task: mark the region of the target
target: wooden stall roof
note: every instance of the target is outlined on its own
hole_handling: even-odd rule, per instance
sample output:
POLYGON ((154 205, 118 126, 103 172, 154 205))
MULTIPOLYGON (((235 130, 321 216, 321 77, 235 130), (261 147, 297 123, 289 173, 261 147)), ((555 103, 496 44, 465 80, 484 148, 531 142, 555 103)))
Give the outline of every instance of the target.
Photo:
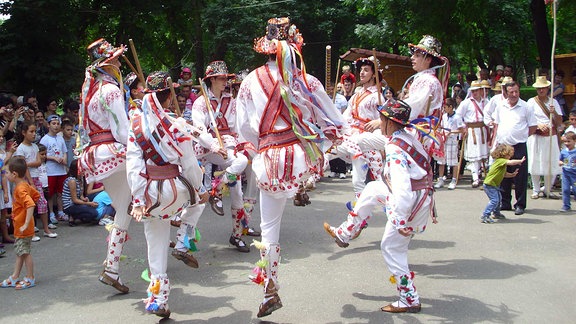
MULTIPOLYGON (((386 81, 396 92, 400 90, 407 79, 416 72, 412 68, 410 57, 384 52, 376 51, 376 56, 380 62, 380 66, 383 72, 383 77, 386 81)), ((372 50, 357 48, 352 48, 339 57, 344 61, 354 62, 357 58, 368 57, 374 55, 372 50)))

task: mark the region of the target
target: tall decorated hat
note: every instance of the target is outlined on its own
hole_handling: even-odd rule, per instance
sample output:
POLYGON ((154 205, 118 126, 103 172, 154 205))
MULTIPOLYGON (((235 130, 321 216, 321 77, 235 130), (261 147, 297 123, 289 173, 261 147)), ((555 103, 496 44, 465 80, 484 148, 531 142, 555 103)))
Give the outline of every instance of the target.
POLYGON ((411 112, 411 107, 405 102, 401 100, 390 100, 383 106, 379 106, 378 109, 381 114, 385 117, 393 121, 403 125, 407 125, 410 124, 409 120, 411 112))
POLYGON ((206 66, 205 77, 202 79, 205 80, 208 78, 216 77, 220 76, 224 76, 230 79, 235 77, 235 74, 232 74, 228 73, 228 69, 226 63, 223 61, 214 61, 210 63, 209 63, 207 67, 206 66))
POLYGON ((272 54, 276 54, 277 44, 278 41, 287 41, 288 43, 295 44, 300 51, 300 49, 304 42, 302 37, 295 25, 290 25, 290 19, 287 17, 282 17, 280 18, 273 18, 269 19, 266 29, 266 35, 262 37, 255 39, 253 48, 256 52, 269 55, 272 54))
MULTIPOLYGON (((146 82, 146 88, 144 92, 148 93, 164 91, 165 90, 170 89, 170 85, 167 79, 171 77, 167 72, 161 71, 157 71, 152 73, 147 77, 146 82)), ((172 83, 174 88, 176 88, 180 85, 177 83, 172 83)))
POLYGON ((431 55, 438 58, 442 58, 440 53, 442 45, 437 39, 430 35, 424 35, 418 44, 415 45, 410 43, 408 45, 412 54, 417 51, 423 52, 423 53, 431 55))
POLYGON ((87 51, 92 63, 91 65, 96 65, 105 64, 118 57, 126 51, 126 47, 123 45, 116 47, 113 46, 103 38, 99 38, 87 47, 87 51))

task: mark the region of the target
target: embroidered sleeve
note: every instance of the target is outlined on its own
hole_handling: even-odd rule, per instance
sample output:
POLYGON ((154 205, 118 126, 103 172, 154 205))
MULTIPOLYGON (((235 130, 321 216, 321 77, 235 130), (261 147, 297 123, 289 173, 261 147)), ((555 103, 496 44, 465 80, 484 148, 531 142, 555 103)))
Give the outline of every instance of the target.
POLYGON ((418 117, 426 115, 427 108, 428 106, 429 96, 433 96, 428 113, 430 115, 437 109, 441 107, 442 97, 442 89, 440 83, 436 77, 429 73, 425 73, 416 77, 409 91, 409 97, 404 100, 410 105, 412 109, 410 117, 410 121, 418 117))
POLYGON ((124 98, 120 89, 113 85, 109 84, 103 86, 104 95, 104 99, 108 108, 107 112, 110 123, 110 128, 114 137, 118 142, 123 144, 127 143, 129 122, 124 105, 124 98))

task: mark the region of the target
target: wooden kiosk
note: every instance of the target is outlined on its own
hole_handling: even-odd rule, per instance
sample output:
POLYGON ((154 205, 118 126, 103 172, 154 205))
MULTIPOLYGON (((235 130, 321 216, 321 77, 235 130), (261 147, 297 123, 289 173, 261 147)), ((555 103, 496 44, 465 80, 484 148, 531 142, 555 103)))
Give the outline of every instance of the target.
POLYGON ((563 95, 566 101, 567 106, 569 110, 572 109, 575 99, 575 94, 576 90, 575 87, 576 77, 572 77, 573 71, 576 71, 576 53, 571 53, 567 54, 554 55, 555 63, 555 70, 562 70, 565 74, 563 81, 565 87, 565 91, 563 95))
MULTIPOLYGON (((383 73, 383 77, 387 84, 393 88, 397 92, 401 90, 404 83, 410 76, 416 73, 412 68, 410 57, 383 52, 376 51, 376 55, 380 63, 380 68, 383 73)), ((352 48, 339 57, 344 61, 354 62, 357 58, 368 57, 374 55, 372 50, 356 48, 352 48)), ((353 72, 357 74, 358 70, 353 72)))

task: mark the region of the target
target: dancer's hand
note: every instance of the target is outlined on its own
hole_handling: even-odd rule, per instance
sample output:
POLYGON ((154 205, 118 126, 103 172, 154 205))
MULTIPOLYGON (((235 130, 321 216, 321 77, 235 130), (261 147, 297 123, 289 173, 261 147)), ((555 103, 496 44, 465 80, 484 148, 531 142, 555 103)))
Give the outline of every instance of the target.
POLYGON ((209 198, 210 195, 208 191, 205 192, 200 194, 199 195, 200 201, 199 199, 198 204, 203 204, 207 202, 209 198))
POLYGON ((140 222, 145 214, 145 206, 135 206, 137 207, 133 207, 132 210, 131 214, 134 219, 138 222, 140 222))
POLYGON ((369 122, 364 125, 364 130, 368 132, 372 132, 377 129, 381 127, 380 126, 381 121, 379 119, 377 120, 373 120, 369 122))
POLYGON ((412 231, 407 228, 399 228, 397 232, 403 236, 407 237, 411 235, 412 235, 412 231))

